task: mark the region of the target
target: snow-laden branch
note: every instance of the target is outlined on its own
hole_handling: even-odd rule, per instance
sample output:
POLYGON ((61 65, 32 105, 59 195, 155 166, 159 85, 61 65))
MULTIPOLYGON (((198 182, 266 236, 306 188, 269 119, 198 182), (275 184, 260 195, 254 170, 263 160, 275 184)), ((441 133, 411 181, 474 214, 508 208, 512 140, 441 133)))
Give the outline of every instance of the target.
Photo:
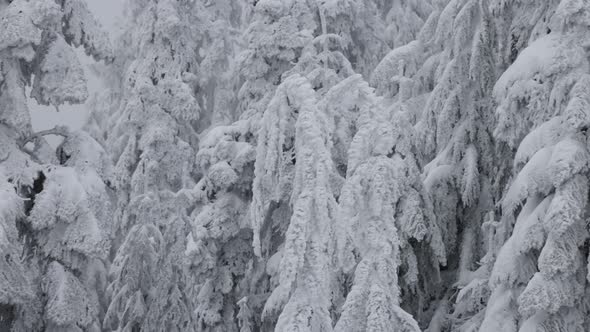
POLYGON ((10 156, 10 151, 8 151, 5 156, 1 157, 0 158, 0 163, 2 163, 6 161, 10 156))
POLYGON ((22 150, 28 143, 45 136, 52 135, 62 136, 62 137, 66 138, 71 134, 66 126, 56 126, 53 128, 37 132, 19 141, 19 146, 22 150))

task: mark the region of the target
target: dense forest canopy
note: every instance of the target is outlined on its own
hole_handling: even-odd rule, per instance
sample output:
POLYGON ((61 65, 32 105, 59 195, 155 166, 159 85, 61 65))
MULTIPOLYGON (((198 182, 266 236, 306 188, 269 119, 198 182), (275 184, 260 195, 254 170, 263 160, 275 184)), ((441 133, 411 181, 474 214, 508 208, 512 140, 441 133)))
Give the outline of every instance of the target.
POLYGON ((590 0, 126 0, 121 34, 110 35, 83 0, 0 0, 0 331, 110 331, 297 332, 392 332, 590 332, 590 182, 590 0), (42 131, 32 130, 29 100, 44 105, 84 104, 89 120, 79 131, 65 125, 42 131), (90 91, 80 49, 95 60, 91 71, 105 84, 99 92, 90 91), (60 136, 59 144, 48 144, 48 136, 60 136))

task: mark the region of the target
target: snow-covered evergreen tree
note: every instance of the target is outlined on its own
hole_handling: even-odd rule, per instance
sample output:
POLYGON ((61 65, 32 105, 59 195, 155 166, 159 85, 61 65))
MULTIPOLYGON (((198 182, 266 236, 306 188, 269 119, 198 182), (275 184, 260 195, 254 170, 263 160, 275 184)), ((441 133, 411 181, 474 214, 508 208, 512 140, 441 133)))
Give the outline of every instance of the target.
MULTIPOLYGON (((330 310, 332 305, 331 297, 334 242, 334 228, 336 213, 335 186, 333 174, 336 170, 329 154, 331 142, 327 136, 330 131, 331 120, 317 108, 315 93, 308 81, 299 75, 292 75, 280 86, 267 112, 272 112, 275 106, 291 108, 298 116, 293 126, 295 136, 293 161, 294 165, 291 199, 293 212, 285 236, 284 246, 280 250, 281 257, 278 272, 278 284, 265 304, 263 316, 271 317, 279 313, 276 329, 283 331, 307 330, 312 331, 328 331, 332 329, 330 310)), ((262 171, 257 167, 256 172, 262 171)))
POLYGON ((0 134, 2 199, 0 231, 1 237, 2 271, 0 279, 0 326, 2 330, 31 331, 99 330, 104 308, 107 256, 110 245, 112 225, 110 212, 110 163, 103 148, 85 133, 72 131, 61 127, 35 133, 32 129, 27 100, 27 93, 39 103, 56 106, 66 103, 83 103, 88 95, 84 73, 72 46, 83 46, 86 52, 98 60, 111 60, 110 42, 82 0, 59 1, 0 1, 0 134), (45 139, 47 135, 63 136, 63 141, 57 149, 52 148, 45 139))
POLYGON ((260 269, 259 264, 253 260, 252 233, 248 218, 248 204, 250 199, 254 165, 255 151, 251 141, 253 135, 248 131, 245 121, 239 121, 231 125, 215 127, 204 136, 200 143, 197 158, 197 167, 204 175, 193 190, 187 191, 187 195, 196 201, 197 207, 192 214, 192 231, 188 238, 186 253, 190 260, 190 277, 195 285, 193 297, 197 322, 197 330, 208 331, 237 331, 244 326, 260 326, 260 318, 243 312, 243 305, 261 307, 261 300, 257 294, 256 275, 260 269), (238 316, 242 312, 242 323, 238 323, 238 316))
POLYGON ((590 165, 587 132, 590 125, 589 2, 584 0, 235 0, 128 0, 124 28, 113 53, 107 37, 83 0, 0 0, 0 330, 18 331, 446 331, 586 331, 590 329, 588 204, 590 165), (84 132, 61 127, 34 133, 27 104, 30 99, 51 107, 87 101, 91 111, 84 132), (73 50, 78 46, 100 63, 92 66, 93 74, 106 83, 95 96, 89 96, 84 69, 73 50), (62 137, 56 148, 47 143, 48 134, 62 137))
POLYGON ((415 135, 406 113, 400 110, 393 112, 376 103, 378 99, 373 96, 374 102, 363 108, 359 124, 359 130, 351 144, 347 178, 340 197, 340 230, 338 238, 340 260, 345 271, 354 268, 354 282, 343 306, 342 314, 336 326, 335 331, 384 331, 388 330, 421 331, 412 315, 402 309, 402 303, 415 314, 417 319, 421 318, 425 300, 429 299, 440 281, 438 273, 439 265, 447 262, 440 230, 434 216, 431 203, 424 189, 414 155, 415 151, 414 143, 415 135))
POLYGON ((449 258, 441 289, 439 306, 430 325, 430 330, 444 327, 454 329, 460 328, 472 315, 472 308, 465 309, 460 293, 455 309, 451 295, 454 288, 462 289, 473 281, 479 288, 474 292, 490 293, 486 288, 485 266, 478 269, 476 264, 483 258, 486 251, 486 237, 482 226, 489 212, 493 212, 495 202, 499 199, 505 179, 506 160, 493 158, 498 154, 505 156, 503 150, 495 145, 491 134, 494 124, 491 93, 496 77, 496 28, 494 18, 487 1, 469 0, 433 1, 433 10, 415 40, 390 52, 377 67, 372 75, 371 81, 379 93, 396 99, 415 128, 418 140, 416 144, 418 164, 423 166, 424 187, 432 198, 434 210, 449 258))
POLYGON ((417 1, 411 0, 393 0, 387 1, 377 0, 365 1, 335 0, 321 1, 320 14, 324 16, 327 32, 339 35, 343 40, 346 56, 357 72, 367 76, 373 71, 375 67, 390 50, 404 45, 416 38, 432 8, 430 0, 417 1))
POLYGON ((115 184, 119 192, 118 215, 119 236, 122 244, 118 247, 111 270, 111 283, 109 287, 110 305, 102 327, 107 330, 138 329, 150 331, 190 330, 194 324, 192 302, 188 295, 191 288, 184 258, 184 249, 189 228, 188 216, 191 206, 177 196, 177 191, 195 186, 194 175, 195 149, 197 144, 201 106, 195 96, 194 76, 198 68, 198 46, 202 37, 199 25, 201 2, 163 0, 159 1, 129 1, 130 22, 119 43, 117 66, 122 74, 120 87, 122 91, 113 107, 118 107, 108 121, 113 125, 107 134, 107 141, 116 162, 115 184))
POLYGON ((499 120, 495 132, 497 138, 515 149, 513 178, 502 202, 502 216, 496 227, 496 241, 499 247, 489 282, 492 293, 486 309, 481 331, 528 331, 535 330, 558 331, 583 331, 589 329, 587 297, 588 291, 585 243, 588 237, 586 219, 588 196, 588 156, 586 131, 588 124, 587 110, 588 96, 588 69, 587 50, 581 46, 585 43, 588 24, 586 17, 590 7, 579 2, 565 0, 548 7, 541 25, 543 34, 535 30, 529 31, 530 41, 496 83, 494 95, 498 102, 497 116, 499 120))
POLYGON ((261 116, 273 96, 275 88, 281 83, 281 75, 292 67, 298 60, 303 48, 311 42, 320 27, 317 18, 317 5, 315 1, 299 0, 262 0, 256 1, 250 23, 245 32, 245 40, 247 48, 240 57, 240 72, 244 78, 244 82, 240 88, 238 97, 240 114, 246 112, 248 117, 261 116))
POLYGON ((213 126, 218 125, 227 125, 236 120, 239 116, 237 105, 239 88, 242 81, 240 73, 240 63, 236 59, 246 46, 242 38, 243 30, 248 23, 251 15, 252 5, 243 0, 223 1, 205 2, 204 8, 201 10, 202 22, 200 27, 204 36, 199 52, 200 57, 199 68, 195 78, 198 86, 197 98, 202 106, 203 114, 213 126))

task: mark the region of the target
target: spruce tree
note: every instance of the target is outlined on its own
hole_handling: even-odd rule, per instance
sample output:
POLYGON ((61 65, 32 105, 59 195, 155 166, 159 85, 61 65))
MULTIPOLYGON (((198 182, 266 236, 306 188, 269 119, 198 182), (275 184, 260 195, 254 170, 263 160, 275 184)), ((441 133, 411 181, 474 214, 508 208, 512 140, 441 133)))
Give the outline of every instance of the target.
POLYGON ((104 293, 112 226, 111 215, 111 165, 104 149, 86 133, 59 127, 39 132, 33 132, 27 103, 29 95, 39 103, 56 107, 66 103, 83 103, 88 95, 83 69, 73 49, 77 46, 83 46, 86 52, 97 60, 110 60, 112 56, 108 39, 82 0, 59 1, 0 1, 0 148, 2 156, 0 163, 0 177, 2 201, 0 209, 0 246, 3 259, 0 280, 0 329, 10 331, 36 331, 99 330, 104 308, 104 293), (64 139, 57 149, 49 145, 45 139, 46 135, 58 135, 64 139))

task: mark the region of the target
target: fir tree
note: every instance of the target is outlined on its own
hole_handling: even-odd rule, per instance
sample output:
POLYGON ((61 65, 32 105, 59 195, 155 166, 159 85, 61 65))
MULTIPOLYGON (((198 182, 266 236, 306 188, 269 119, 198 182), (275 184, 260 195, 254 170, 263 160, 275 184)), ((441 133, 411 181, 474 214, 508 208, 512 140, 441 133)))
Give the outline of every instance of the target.
POLYGON ((0 231, 3 265, 0 280, 0 323, 3 330, 28 331, 98 330, 104 310, 105 269, 110 244, 112 225, 110 215, 110 164, 103 147, 83 132, 74 132, 61 127, 33 133, 27 102, 26 89, 31 88, 30 96, 40 103, 57 107, 65 103, 83 103, 88 95, 84 73, 72 46, 84 46, 86 52, 98 59, 109 60, 111 56, 109 43, 106 35, 90 14, 84 2, 74 0, 57 3, 50 1, 20 1, 0 2, 0 142, 3 157, 0 163, 2 190, 2 199, 0 231), (48 135, 63 136, 63 141, 57 149, 51 147, 44 138, 48 135))
POLYGON ((118 246, 111 272, 111 283, 109 287, 110 304, 103 326, 106 330, 137 329, 162 331, 191 329, 194 324, 192 302, 187 295, 191 287, 185 268, 183 250, 189 230, 188 214, 191 208, 175 194, 182 189, 194 187, 194 169, 195 147, 201 112, 201 106, 196 98, 191 78, 198 69, 197 47, 202 35, 196 24, 191 26, 192 19, 199 23, 200 2, 165 1, 133 1, 129 3, 130 24, 122 37, 117 65, 123 72, 120 85, 121 95, 115 99, 117 108, 109 120, 114 124, 107 134, 107 143, 113 147, 112 151, 116 164, 115 184, 119 190, 117 215, 118 229, 122 244, 118 246))

